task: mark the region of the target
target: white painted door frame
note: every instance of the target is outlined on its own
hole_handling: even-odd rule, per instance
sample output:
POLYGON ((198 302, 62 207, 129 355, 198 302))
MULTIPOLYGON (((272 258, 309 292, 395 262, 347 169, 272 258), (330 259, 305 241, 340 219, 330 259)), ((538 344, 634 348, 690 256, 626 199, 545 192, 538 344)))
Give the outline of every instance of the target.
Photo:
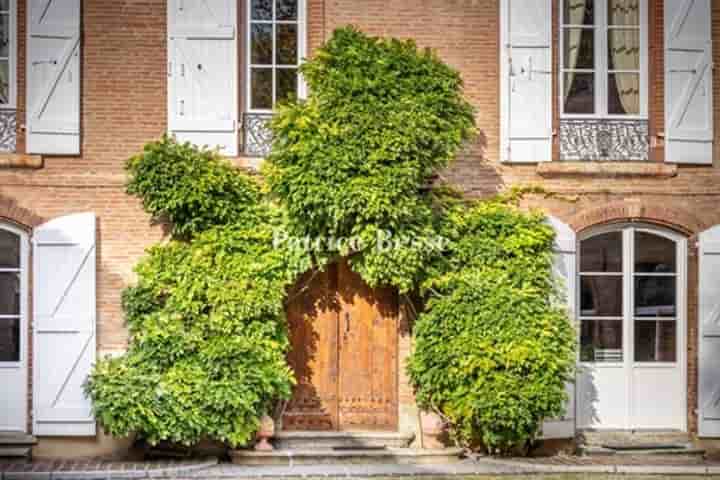
POLYGON ((596 236, 612 232, 622 232, 623 271, 623 299, 622 312, 623 362, 592 363, 579 361, 579 369, 577 382, 578 428, 603 430, 644 429, 661 429, 687 431, 687 239, 678 234, 646 224, 634 223, 603 227, 580 235, 578 239, 578 287, 576 296, 578 319, 582 316, 580 305, 582 250, 580 246, 583 241, 596 236), (635 232, 646 232, 674 241, 676 246, 677 271, 676 310, 676 361, 671 363, 657 362, 635 362, 634 273, 635 244, 634 239, 635 232), (669 401, 672 405, 672 420, 655 424, 649 411, 666 407, 669 401), (653 400, 643 405, 643 400, 653 400))
POLYGON ((20 304, 19 308, 20 322, 20 357, 18 362, 0 362, 0 383, 3 393, 3 399, 0 403, 0 431, 27 433, 28 419, 28 333, 28 300, 29 236, 25 231, 6 223, 1 223, 0 229, 13 233, 20 238, 20 304))

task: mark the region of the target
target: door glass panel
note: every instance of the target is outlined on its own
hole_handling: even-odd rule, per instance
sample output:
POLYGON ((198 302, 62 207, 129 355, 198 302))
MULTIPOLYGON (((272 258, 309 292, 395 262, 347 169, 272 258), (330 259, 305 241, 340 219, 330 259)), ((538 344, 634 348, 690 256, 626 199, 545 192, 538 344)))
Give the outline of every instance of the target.
POLYGON ((564 62, 563 64, 565 69, 583 69, 594 70, 594 30, 586 28, 565 28, 563 34, 564 62))
POLYGON ((269 24, 252 24, 251 63, 257 65, 267 65, 272 64, 273 54, 272 56, 273 44, 272 35, 273 27, 269 24))
POLYGON ((9 54, 9 42, 10 36, 9 19, 9 15, 5 14, 0 14, 0 57, 8 58, 9 54))
POLYGON ((2 318, 0 321, 0 362, 16 362, 20 360, 20 322, 19 318, 2 318))
POLYGON ((271 68, 253 68, 251 72, 251 89, 252 93, 251 106, 254 109, 271 109, 273 105, 273 76, 271 68))
POLYGON ((277 69, 277 102, 285 102, 296 96, 297 88, 297 79, 298 77, 296 69, 284 68, 277 69))
POLYGON ((581 317, 622 317, 623 293, 623 282, 621 276, 599 276, 583 275, 581 279, 581 317))
POLYGON ((613 73, 608 76, 608 110, 609 114, 620 115, 638 115, 640 112, 640 75, 636 73, 613 73))
POLYGON ((623 322, 620 320, 583 320, 581 323, 581 342, 580 355, 581 361, 588 362, 621 362, 623 359, 622 344, 623 346, 623 322))
POLYGON ((276 7, 276 14, 277 20, 286 21, 293 21, 297 20, 297 9, 298 0, 277 0, 276 7))
POLYGON ((612 26, 640 26, 640 9, 639 0, 608 0, 608 23, 612 26))
POLYGON ((635 322, 635 361, 640 362, 676 362, 677 329, 675 321, 658 320, 654 321, 641 320, 635 322))
POLYGON ((564 77, 565 93, 564 112, 571 114, 593 114, 595 110, 594 103, 594 73, 585 73, 565 72, 564 77))
POLYGON ((605 234, 596 236, 583 241, 581 245, 581 272, 594 273, 607 272, 622 273, 622 232, 613 232, 605 234))
POLYGON ((276 41, 277 49, 277 54, 276 63, 280 65, 295 65, 298 61, 298 55, 297 42, 298 38, 297 31, 297 25, 293 24, 277 24, 277 37, 276 41))
POLYGON ((640 273, 675 273, 677 270, 677 265, 676 244, 672 240, 645 232, 637 232, 635 235, 635 272, 640 273))
POLYGON ((565 24, 580 25, 594 25, 594 0, 565 0, 563 3, 563 18, 565 24))
POLYGON ((19 315, 20 311, 20 288, 19 273, 6 273, 0 273, 0 315, 19 315))
POLYGON ((11 232, 0 229, 0 268, 19 268, 20 264, 20 237, 11 232))
POLYGON ((650 277, 642 276, 635 276, 635 292, 634 315, 637 317, 676 317, 676 288, 677 282, 675 276, 650 277))

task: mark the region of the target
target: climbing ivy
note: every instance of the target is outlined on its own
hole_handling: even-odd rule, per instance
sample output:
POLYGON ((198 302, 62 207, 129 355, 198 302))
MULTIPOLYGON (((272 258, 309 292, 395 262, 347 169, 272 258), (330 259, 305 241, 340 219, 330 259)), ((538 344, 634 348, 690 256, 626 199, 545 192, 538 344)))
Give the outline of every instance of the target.
POLYGON ((541 419, 559 413, 572 364, 573 334, 550 272, 553 234, 540 214, 520 210, 516 204, 521 190, 514 189, 503 198, 469 203, 445 187, 431 186, 431 179, 451 161, 474 133, 474 111, 463 97, 461 77, 429 50, 419 50, 412 42, 368 37, 354 28, 341 29, 301 68, 310 90, 307 100, 282 105, 272 123, 273 147, 260 178, 235 168, 213 151, 181 143, 167 136, 151 144, 127 162, 128 193, 137 196, 154 221, 168 225, 171 239, 151 248, 136 268, 137 282, 125 290, 122 302, 131 337, 126 355, 97 362, 86 386, 100 424, 114 436, 135 433, 153 443, 165 440, 192 445, 205 437, 243 446, 252 439, 260 417, 289 396, 295 380, 285 358, 289 347, 285 310, 288 289, 306 272, 344 257, 369 285, 394 287, 423 304, 415 325, 416 344, 407 367, 421 407, 442 413, 457 440, 471 446, 481 443, 493 451, 504 451, 535 438, 541 419))

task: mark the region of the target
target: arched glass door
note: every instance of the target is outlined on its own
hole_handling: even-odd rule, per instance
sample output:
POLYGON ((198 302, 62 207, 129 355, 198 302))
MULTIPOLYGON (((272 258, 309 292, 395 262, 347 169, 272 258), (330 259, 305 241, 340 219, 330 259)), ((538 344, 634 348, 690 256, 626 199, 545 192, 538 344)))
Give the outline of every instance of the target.
POLYGON ((601 230, 581 238, 579 269, 579 355, 581 366, 578 378, 579 426, 583 428, 614 429, 686 429, 685 342, 685 274, 686 240, 678 235, 649 227, 632 225, 601 230))

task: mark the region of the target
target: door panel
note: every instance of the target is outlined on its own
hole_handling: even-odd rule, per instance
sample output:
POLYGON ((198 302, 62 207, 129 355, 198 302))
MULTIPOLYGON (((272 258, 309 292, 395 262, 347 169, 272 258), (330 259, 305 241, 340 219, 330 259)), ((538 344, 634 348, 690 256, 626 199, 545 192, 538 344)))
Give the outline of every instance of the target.
POLYGON ((398 318, 397 295, 390 289, 371 289, 344 263, 330 266, 325 273, 315 272, 304 276, 291 294, 287 310, 291 343, 288 360, 296 375, 298 383, 283 418, 283 429, 291 430, 395 430, 397 426, 397 362, 398 318))
POLYGON ((283 426, 285 430, 334 430, 338 429, 337 416, 337 373, 338 360, 337 323, 339 306, 335 295, 337 270, 332 266, 325 272, 310 272, 302 277, 295 288, 289 295, 290 300, 287 311, 291 345, 288 360, 295 373, 297 384, 294 389, 292 398, 283 416, 283 426))
POLYGON ((389 289, 370 289, 356 273, 352 272, 347 264, 340 264, 339 269, 340 302, 342 306, 339 363, 339 427, 344 430, 393 430, 397 428, 397 363, 396 352, 398 327, 397 322, 398 314, 396 295, 389 289))

